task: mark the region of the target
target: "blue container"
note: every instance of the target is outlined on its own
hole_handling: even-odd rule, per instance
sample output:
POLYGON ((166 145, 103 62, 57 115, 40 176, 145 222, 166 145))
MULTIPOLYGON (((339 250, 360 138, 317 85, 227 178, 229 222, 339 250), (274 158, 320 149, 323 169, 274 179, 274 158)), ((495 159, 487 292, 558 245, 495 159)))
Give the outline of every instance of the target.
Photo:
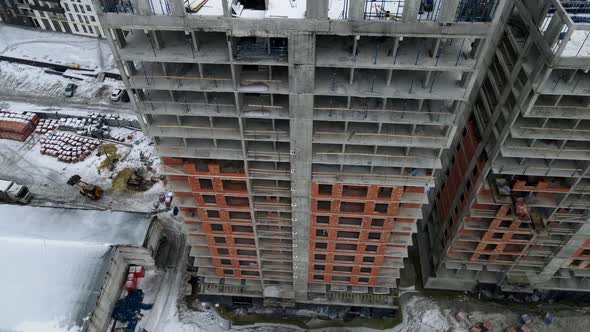
POLYGON ((545 317, 544 318, 544 323, 547 325, 553 324, 552 323, 554 319, 554 315, 550 313, 546 313, 545 317))

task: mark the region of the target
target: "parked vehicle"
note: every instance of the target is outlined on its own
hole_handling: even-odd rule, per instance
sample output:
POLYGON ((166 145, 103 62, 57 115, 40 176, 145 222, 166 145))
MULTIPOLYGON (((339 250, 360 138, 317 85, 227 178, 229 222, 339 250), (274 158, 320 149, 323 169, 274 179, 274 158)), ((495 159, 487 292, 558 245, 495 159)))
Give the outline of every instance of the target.
POLYGON ((4 180, 0 180, 0 201, 11 203, 27 204, 32 200, 32 195, 29 190, 28 187, 14 183, 13 181, 4 180))
POLYGON ((125 90, 121 89, 117 88, 118 89, 114 89, 111 95, 111 101, 115 101, 113 102, 119 101, 124 91, 125 90))
POLYGON ((119 101, 125 102, 129 102, 129 96, 126 90, 117 88, 118 89, 113 90, 112 94, 111 95, 111 101, 115 102, 121 100, 119 101))
POLYGON ((73 96, 74 94, 74 92, 77 87, 74 83, 68 83, 64 91, 63 95, 68 98, 73 96))

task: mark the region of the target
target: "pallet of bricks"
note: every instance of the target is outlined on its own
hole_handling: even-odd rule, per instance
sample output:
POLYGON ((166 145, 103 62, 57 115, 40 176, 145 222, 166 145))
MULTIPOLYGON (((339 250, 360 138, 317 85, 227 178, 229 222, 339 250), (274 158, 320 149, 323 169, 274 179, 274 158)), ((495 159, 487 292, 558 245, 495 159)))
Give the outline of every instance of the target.
POLYGON ((97 149, 100 144, 99 140, 62 132, 56 132, 58 133, 53 133, 40 140, 41 146, 40 154, 51 156, 56 158, 60 161, 68 163, 76 163, 84 160, 91 155, 93 151, 97 149))
POLYGON ((25 112, 24 114, 8 112, 0 112, 0 139, 8 139, 20 141, 25 141, 29 135, 33 132, 39 121, 39 117, 34 113, 25 112))

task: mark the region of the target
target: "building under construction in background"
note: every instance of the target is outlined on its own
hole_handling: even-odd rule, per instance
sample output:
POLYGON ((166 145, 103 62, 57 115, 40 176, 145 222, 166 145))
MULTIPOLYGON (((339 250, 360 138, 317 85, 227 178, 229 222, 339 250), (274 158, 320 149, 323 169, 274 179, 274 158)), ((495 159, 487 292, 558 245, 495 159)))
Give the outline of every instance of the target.
POLYGON ((392 307, 413 235, 417 232, 426 287, 473 290, 478 283, 502 284, 503 289, 583 287, 590 241, 586 242, 585 187, 590 149, 586 149, 588 96, 586 74, 590 41, 584 2, 569 2, 562 7, 557 0, 191 0, 92 0, 146 134, 154 138, 174 200, 190 234, 191 262, 200 280, 198 294, 262 298, 265 302, 285 305, 301 303, 392 307))
POLYGON ((502 291, 531 292, 535 290, 590 291, 590 229, 588 209, 590 205, 590 76, 590 1, 513 0, 502 16, 485 73, 475 85, 467 122, 459 129, 451 150, 443 159, 444 168, 437 180, 437 189, 430 198, 433 204, 430 216, 419 231, 419 248, 422 255, 422 270, 426 287, 463 290, 474 290, 481 286, 498 285, 502 291))

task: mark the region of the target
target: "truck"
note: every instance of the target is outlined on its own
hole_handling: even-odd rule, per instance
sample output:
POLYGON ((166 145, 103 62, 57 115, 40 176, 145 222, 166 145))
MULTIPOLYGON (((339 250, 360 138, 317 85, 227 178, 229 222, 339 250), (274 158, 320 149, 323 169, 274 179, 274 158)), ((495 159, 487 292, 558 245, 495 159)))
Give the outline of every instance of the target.
POLYGON ((8 180, 0 180, 0 201, 8 203, 28 204, 32 200, 32 195, 29 190, 27 186, 20 185, 8 180))

